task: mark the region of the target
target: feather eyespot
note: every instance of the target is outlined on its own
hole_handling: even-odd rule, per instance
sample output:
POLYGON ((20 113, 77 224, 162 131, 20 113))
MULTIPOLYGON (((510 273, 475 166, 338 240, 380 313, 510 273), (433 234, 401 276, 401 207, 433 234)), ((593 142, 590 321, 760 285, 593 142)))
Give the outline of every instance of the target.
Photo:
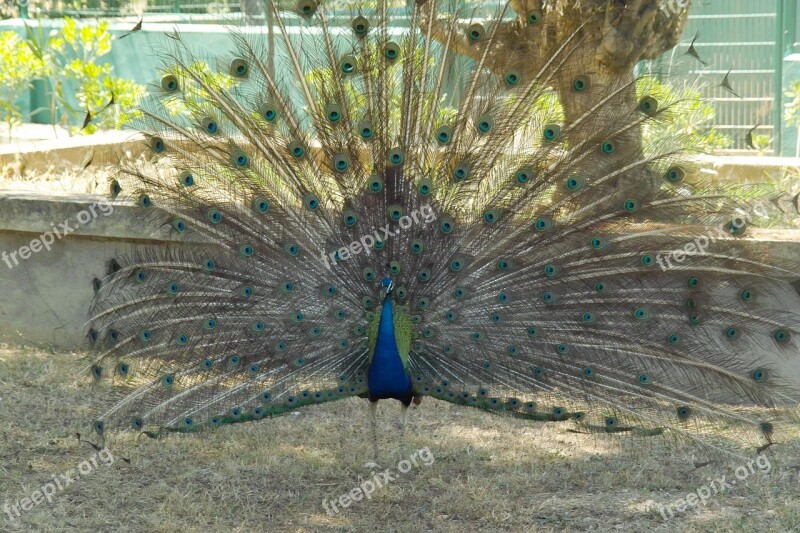
POLYGON ((581 177, 575 176, 567 179, 565 183, 566 188, 571 191, 577 191, 581 189, 584 184, 584 179, 581 177))
POLYGON ((467 37, 471 43, 476 43, 481 41, 484 37, 486 32, 485 27, 481 24, 476 23, 471 25, 467 28, 467 37))
POLYGON ((667 181, 673 184, 677 184, 682 182, 685 177, 685 171, 680 167, 671 167, 665 174, 664 176, 667 181))
POLYGON ((441 126, 437 131, 436 138, 439 144, 442 145, 449 143, 452 138, 453 133, 453 129, 449 126, 441 126))
POLYGON ((554 141, 558 139, 561 135, 561 130, 560 126, 556 125, 549 125, 545 127, 543 134, 546 141, 554 141))
POLYGON ((318 2, 313 0, 301 0, 297 2, 297 10, 301 16, 307 17, 311 17, 316 11, 318 6, 318 2))
POLYGON ((531 25, 536 25, 541 21, 542 15, 541 11, 537 10, 531 10, 526 15, 526 21, 531 25))
POLYGON ((202 128, 208 133, 212 135, 218 133, 219 129, 217 122, 210 118, 211 117, 207 117, 201 120, 201 124, 202 128))
POLYGON ((244 59, 238 58, 232 61, 230 67, 230 73, 233 77, 240 78, 244 78, 248 76, 249 70, 249 65, 244 59))
POLYGON ((355 72, 357 67, 357 62, 355 57, 348 55, 343 58, 340 63, 340 68, 343 74, 351 74, 355 72))
POLYGON ((454 169, 453 176, 456 181, 461 181, 465 179, 470 176, 471 169, 470 165, 465 163, 461 163, 454 169))
POLYGON ((249 159, 247 155, 243 152, 237 150, 233 152, 232 157, 233 162, 237 167, 242 168, 249 166, 249 159))
POLYGON ((363 277, 365 281, 370 282, 374 281, 376 277, 376 275, 373 269, 371 268, 365 268, 363 271, 363 277))
POLYGON ((445 234, 451 234, 455 227, 455 223, 453 219, 449 217, 445 217, 440 224, 440 228, 441 232, 445 234))
POLYGON ((552 220, 548 217, 543 216, 536 219, 534 226, 537 231, 542 232, 549 230, 552 226, 552 220))
POLYGON ((527 183, 533 176, 533 170, 525 168, 527 169, 522 169, 517 172, 515 177, 518 184, 522 185, 527 183))
POLYGON ((369 22, 364 16, 359 16, 353 20, 352 24, 352 28, 355 33, 360 37, 364 36, 368 33, 369 29, 369 22))
POLYGON ((484 134, 491 132, 494 127, 495 123, 493 118, 489 115, 483 115, 478 119, 477 126, 479 133, 484 134))
POLYGON ((590 80, 587 76, 577 76, 573 81, 572 87, 574 91, 579 92, 583 92, 589 89, 591 85, 590 80))
POLYGON ((380 176, 375 175, 370 178, 368 186, 370 192, 377 193, 381 191, 383 187, 383 181, 380 176))
POLYGON ((341 107, 336 104, 330 104, 326 109, 326 116, 328 120, 332 123, 336 123, 340 121, 342 117, 342 112, 341 107))
POLYGON ((263 214, 267 213, 269 209, 269 203, 267 199, 262 197, 256 197, 253 201, 253 208, 260 213, 263 214))
POLYGON ((520 72, 516 70, 512 70, 505 74, 505 83, 509 86, 515 86, 521 81, 521 76, 520 72))
POLYGON ((743 218, 739 217, 735 217, 728 223, 725 226, 726 231, 732 235, 736 236, 740 236, 744 235, 748 227, 747 223, 743 218))
POLYGON ((491 209, 485 212, 483 217, 484 221, 488 224, 492 224, 498 220, 499 220, 501 215, 499 210, 495 209, 491 209))
POLYGON ((304 157, 306 153, 305 147, 300 143, 295 141, 289 144, 289 151, 294 158, 299 159, 304 157))
POLYGON ((365 140, 370 140, 374 134, 374 130, 371 121, 362 121, 359 126, 359 133, 361 137, 365 140))
POLYGON ((357 215, 352 210, 348 210, 343 213, 343 221, 346 226, 352 226, 356 224, 358 220, 357 215))
POLYGON ((278 113, 276 108, 270 104, 263 104, 259 109, 259 115, 264 118, 268 122, 273 122, 278 118, 278 113))
POLYGON ((168 93, 176 92, 179 88, 179 84, 177 78, 171 74, 167 74, 161 78, 160 85, 162 90, 168 93))
POLYGON ((404 161, 404 154, 401 148, 398 147, 391 149, 387 155, 387 158, 390 164, 396 166, 401 165, 404 161))
POLYGON ((163 140, 159 136, 154 138, 150 139, 149 145, 151 149, 154 153, 159 153, 163 152, 165 148, 165 144, 163 140))
POLYGON ((384 51, 384 55, 388 61, 392 61, 396 60, 400 55, 400 48, 398 44, 394 42, 390 42, 386 44, 384 51))
POLYGON ((219 210, 215 209, 209 209, 207 212, 207 217, 210 222, 214 224, 219 224, 222 220, 222 215, 219 210))
POLYGON ((779 329, 774 332, 773 337, 776 342, 780 344, 787 344, 791 339, 791 331, 784 329, 779 329))
POLYGON ((647 96, 640 101, 639 107, 641 111, 645 114, 649 116, 653 116, 657 114, 659 108, 659 104, 657 100, 651 96, 647 96))
POLYGON ((423 178, 419 183, 417 189, 420 195, 426 197, 430 195, 432 188, 432 181, 427 178, 423 178))

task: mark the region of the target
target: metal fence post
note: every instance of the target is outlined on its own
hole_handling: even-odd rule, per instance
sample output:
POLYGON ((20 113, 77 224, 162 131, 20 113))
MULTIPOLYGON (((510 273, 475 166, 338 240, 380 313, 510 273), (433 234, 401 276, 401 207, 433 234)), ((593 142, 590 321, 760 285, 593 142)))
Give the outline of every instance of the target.
POLYGON ((774 135, 773 144, 775 156, 780 156, 782 151, 783 107, 783 71, 785 24, 785 0, 777 0, 776 4, 776 25, 775 62, 774 85, 775 97, 773 122, 775 126, 773 129, 774 135))
POLYGON ((32 81, 30 92, 30 122, 37 124, 50 124, 53 122, 51 113, 49 92, 50 84, 46 78, 39 78, 32 81))
POLYGON ((791 2, 791 1, 786 4, 785 9, 784 51, 785 55, 788 55, 795 52, 795 45, 797 38, 798 11, 796 2, 791 2))

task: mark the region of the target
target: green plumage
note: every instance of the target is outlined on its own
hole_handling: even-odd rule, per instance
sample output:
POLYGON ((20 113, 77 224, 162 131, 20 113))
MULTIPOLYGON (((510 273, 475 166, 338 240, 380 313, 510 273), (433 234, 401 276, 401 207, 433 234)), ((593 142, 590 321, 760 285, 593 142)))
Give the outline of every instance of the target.
MULTIPOLYGON (((578 432, 668 436, 704 443, 723 437, 763 447, 793 423, 800 394, 800 325, 799 262, 777 256, 748 239, 750 205, 705 185, 691 160, 692 136, 654 127, 668 123, 678 102, 658 93, 650 79, 600 81, 582 69, 581 29, 545 42, 546 68, 521 71, 518 58, 491 55, 492 69, 487 68, 495 26, 462 10, 440 17, 429 0, 408 9, 408 27, 394 28, 386 5, 354 11, 350 21, 329 18, 321 5, 301 1, 297 12, 278 14, 274 50, 267 50, 261 29, 231 29, 234 47, 206 64, 170 35, 162 77, 141 109, 139 126, 150 150, 148 160, 120 168, 121 195, 141 206, 143 232, 160 231, 176 241, 168 252, 148 248, 110 262, 92 309, 93 375, 120 385, 94 426, 102 434, 116 427, 148 432, 185 431, 256 419, 344 397, 366 395, 381 310, 381 279, 392 277, 396 346, 416 397, 426 396, 535 421, 559 421, 578 432), (551 87, 568 80, 582 113, 564 113, 551 87), (477 58, 465 66, 456 50, 467 46, 477 58), (638 94, 629 107, 617 98, 623 92, 638 94), (641 130, 657 132, 642 144, 641 130)), ((517 24, 533 36, 542 18, 523 14, 517 24)))

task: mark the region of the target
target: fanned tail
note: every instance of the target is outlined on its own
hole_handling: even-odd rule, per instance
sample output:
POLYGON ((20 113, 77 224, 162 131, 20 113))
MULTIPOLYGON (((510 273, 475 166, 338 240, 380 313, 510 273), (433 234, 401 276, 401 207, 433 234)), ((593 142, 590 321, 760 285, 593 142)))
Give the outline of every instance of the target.
POLYGON ((113 261, 98 291, 88 335, 94 344, 92 373, 121 384, 124 396, 94 424, 100 433, 115 424, 157 434, 161 429, 190 430, 278 414, 297 407, 365 393, 382 277, 394 278, 394 296, 412 325, 398 327, 415 393, 533 420, 573 422, 576 431, 670 436, 707 443, 718 437, 760 445, 771 442, 795 420, 794 407, 800 395, 800 296, 796 288, 800 266, 747 237, 753 206, 703 185, 691 161, 692 137, 668 133, 640 142, 642 130, 671 121, 680 101, 665 98, 648 77, 593 84, 582 46, 583 28, 548 42, 544 65, 534 73, 518 69, 520 59, 492 54, 497 28, 462 11, 441 19, 434 0, 410 8, 408 28, 395 29, 385 0, 375 10, 357 9, 348 23, 333 22, 316 2, 298 2, 298 13, 278 15, 274 71, 268 66, 263 34, 255 28, 232 29, 233 51, 208 63, 188 51, 177 33, 170 38, 163 75, 142 110, 141 126, 153 157, 146 164, 123 169, 123 194, 142 207, 143 225, 155 225, 175 242, 168 252, 149 250, 113 261), (567 79, 581 104, 566 116, 551 88, 567 79), (457 52, 474 46, 470 66, 447 75, 457 52), (636 105, 621 106, 620 94, 638 93, 636 105), (770 408, 761 417, 752 408, 770 408))

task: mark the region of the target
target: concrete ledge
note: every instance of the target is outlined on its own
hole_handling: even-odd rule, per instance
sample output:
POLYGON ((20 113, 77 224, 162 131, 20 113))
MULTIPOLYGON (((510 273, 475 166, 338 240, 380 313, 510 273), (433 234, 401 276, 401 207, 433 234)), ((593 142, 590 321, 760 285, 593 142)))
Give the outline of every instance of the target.
MULTIPOLYGON (((27 171, 44 171, 50 168, 61 168, 68 166, 81 167, 90 156, 94 165, 115 164, 124 155, 128 157, 139 157, 147 148, 142 135, 132 131, 101 131, 89 136, 79 135, 65 138, 53 133, 52 128, 35 125, 24 125, 21 132, 26 139, 6 144, 0 144, 0 167, 7 164, 17 164, 27 171), (52 136, 41 140, 30 140, 38 135, 48 135, 52 136)), ((720 182, 741 183, 762 183, 779 180, 788 175, 795 175, 800 182, 800 158, 743 156, 703 156, 694 158, 704 170, 701 178, 710 183, 720 182)))
MULTIPOLYGON (((61 196, 36 192, 0 193, 0 253, 0 341, 66 349, 84 346, 84 325, 93 296, 92 280, 103 275, 107 260, 115 256, 132 253, 140 245, 165 246, 169 245, 192 246, 190 242, 170 241, 166 233, 156 228, 143 233, 143 227, 150 227, 139 207, 118 201, 107 204, 107 198, 92 196, 61 196), (60 238, 53 238, 48 250, 44 248, 45 233, 51 233, 65 221, 73 230, 60 238), (23 247, 28 248, 27 257, 22 256, 23 247), (39 241, 38 252, 32 241, 39 241), (95 216, 91 216, 93 204, 95 216)), ((800 230, 753 229, 748 233, 755 246, 768 249, 769 253, 784 260, 796 261, 800 269, 800 230)))
POLYGON ((168 246, 167 230, 153 229, 138 206, 121 202, 108 202, 108 198, 96 196, 69 196, 51 195, 39 192, 0 192, 0 211, 4 214, 0 223, 0 341, 44 347, 73 348, 83 346, 84 326, 94 293, 92 283, 95 277, 103 278, 107 260, 113 257, 134 252, 141 245, 168 246))
POLYGON ((797 181, 800 182, 800 158, 779 157, 741 156, 700 156, 696 158, 702 167, 711 171, 703 174, 704 179, 707 175, 709 182, 726 182, 747 184, 756 183, 762 183, 779 180, 787 175, 794 175, 797 181))
POLYGON ((0 232, 38 234, 59 229, 60 224, 69 221, 70 237, 99 238, 106 240, 141 242, 164 240, 164 235, 152 229, 145 222, 141 208, 128 202, 111 201, 108 197, 89 195, 58 195, 39 192, 28 192, 22 191, 4 192, 0 191, 0 210, 5 216, 0 219, 0 232), (150 230, 146 233, 142 230, 146 228, 150 230))
POLYGON ((138 157, 146 148, 143 136, 131 131, 101 131, 91 135, 79 135, 63 138, 61 134, 53 133, 51 128, 43 129, 34 125, 26 125, 21 138, 17 138, 12 142, 0 145, 0 166, 16 164, 24 171, 33 172, 43 172, 53 168, 62 168, 70 166, 82 167, 90 158, 93 164, 112 164, 119 160, 123 154, 138 157), (41 139, 35 137, 48 134, 52 136, 41 139))

